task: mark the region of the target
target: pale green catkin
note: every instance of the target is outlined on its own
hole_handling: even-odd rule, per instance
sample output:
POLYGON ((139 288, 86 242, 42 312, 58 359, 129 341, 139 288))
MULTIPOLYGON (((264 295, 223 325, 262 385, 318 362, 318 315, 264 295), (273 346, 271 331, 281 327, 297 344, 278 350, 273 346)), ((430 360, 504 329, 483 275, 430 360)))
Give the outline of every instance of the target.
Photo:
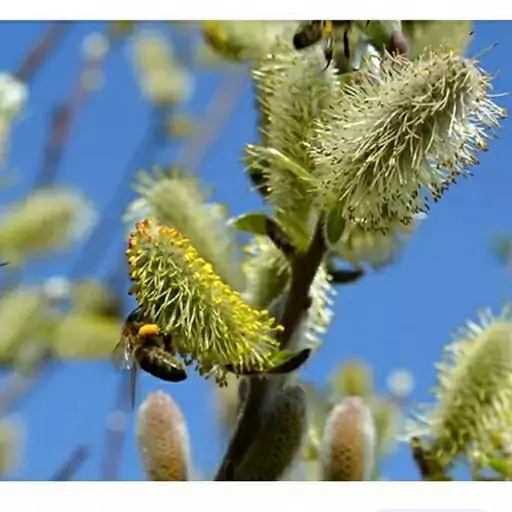
POLYGON ((391 57, 387 55, 382 58, 378 76, 361 73, 357 80, 345 86, 342 94, 336 99, 318 122, 309 140, 310 158, 315 162, 315 176, 320 184, 313 187, 316 196, 315 205, 320 209, 340 208, 342 217, 369 229, 387 231, 398 222, 409 225, 417 214, 428 212, 429 196, 438 201, 446 189, 460 177, 470 175, 469 167, 479 162, 474 155, 480 150, 486 149, 490 131, 498 127, 506 112, 494 103, 490 90, 491 76, 482 71, 474 60, 464 58, 449 50, 438 49, 435 53, 428 53, 416 61, 410 61, 404 56, 391 57))
POLYGON ((140 173, 135 188, 140 197, 132 203, 125 218, 131 224, 149 216, 155 219, 157 224, 178 229, 181 233, 187 237, 203 259, 212 264, 215 271, 228 285, 239 290, 244 282, 240 264, 236 260, 236 248, 227 224, 227 211, 221 204, 209 203, 210 195, 207 190, 203 190, 197 176, 172 169, 167 172, 157 169, 152 173, 140 173))
POLYGON ((22 201, 13 205, 7 212, 0 217, 0 254, 12 263, 20 262, 24 257, 49 250, 62 249, 68 246, 72 241, 81 236, 90 227, 93 211, 80 195, 71 191, 57 189, 34 192, 22 201))
POLYGON ((429 439, 431 452, 442 466, 447 466, 458 456, 479 452, 485 452, 492 446, 493 438, 512 427, 510 411, 512 410, 512 321, 511 308, 507 306, 499 317, 493 318, 489 312, 481 315, 481 324, 470 323, 457 333, 457 339, 445 349, 446 356, 443 362, 438 365, 438 382, 435 390, 436 402, 424 414, 408 425, 407 431, 411 435, 422 435, 429 439))
POLYGON ((245 162, 251 172, 262 172, 268 181, 269 197, 270 202, 285 209, 295 220, 307 225, 310 199, 306 185, 293 174, 282 160, 273 156, 265 149, 272 149, 282 154, 307 174, 312 170, 313 162, 305 147, 306 135, 323 109, 327 107, 340 90, 340 85, 334 70, 330 68, 322 72, 325 67, 321 50, 317 47, 299 53, 289 46, 283 44, 275 48, 274 52, 259 62, 252 71, 252 76, 256 89, 256 95, 260 116, 259 124, 261 136, 261 145, 247 145, 245 152, 245 162))

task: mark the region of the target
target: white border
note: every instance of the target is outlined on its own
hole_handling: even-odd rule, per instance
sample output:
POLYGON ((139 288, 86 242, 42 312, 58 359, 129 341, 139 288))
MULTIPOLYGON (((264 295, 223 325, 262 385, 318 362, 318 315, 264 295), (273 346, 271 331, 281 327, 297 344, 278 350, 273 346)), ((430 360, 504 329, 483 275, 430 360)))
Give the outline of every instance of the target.
POLYGON ((124 19, 143 20, 171 19, 180 20, 215 19, 305 19, 322 17, 336 19, 394 19, 456 19, 463 15, 466 19, 512 19, 512 3, 505 0, 487 0, 483 2, 471 2, 467 0, 390 1, 374 0, 349 1, 343 0, 244 0, 189 0, 185 1, 159 0, 88 0, 84 1, 54 0, 17 0, 2 2, 1 17, 5 20, 60 20, 73 19, 106 20, 124 19))
POLYGON ((225 483, 203 482, 169 483, 1 483, 0 488, 3 508, 7 510, 32 510, 58 512, 69 512, 70 507, 76 512, 85 512, 107 510, 132 511, 169 509, 183 511, 192 509, 225 512, 272 512, 277 511, 310 512, 318 510, 346 510, 352 512, 509 512, 512 501, 512 485, 507 482, 404 483, 386 482, 348 483, 283 482, 277 483, 225 483))

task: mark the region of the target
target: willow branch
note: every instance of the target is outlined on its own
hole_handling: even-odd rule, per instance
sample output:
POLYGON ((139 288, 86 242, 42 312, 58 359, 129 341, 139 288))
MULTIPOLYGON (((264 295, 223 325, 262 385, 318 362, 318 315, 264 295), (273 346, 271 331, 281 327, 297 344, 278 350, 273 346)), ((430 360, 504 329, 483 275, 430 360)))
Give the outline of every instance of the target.
POLYGON ((23 401, 35 387, 37 383, 40 390, 40 380, 44 373, 51 374, 52 364, 52 355, 50 351, 42 351, 32 363, 32 368, 30 372, 23 373, 15 369, 8 376, 0 390, 0 417, 7 414, 15 408, 20 406, 23 401))
POLYGON ((128 416, 131 411, 130 388, 130 380, 124 374, 121 379, 117 400, 116 409, 110 413, 107 422, 105 448, 101 469, 101 475, 100 479, 103 481, 114 481, 118 480, 122 462, 122 458, 128 424, 128 416))
POLYGON ((89 456, 89 450, 87 446, 83 445, 78 445, 73 451, 66 461, 61 465, 50 479, 50 481, 70 481, 80 469, 89 456))
POLYGON ((36 42, 22 61, 19 67, 14 74, 20 81, 26 83, 33 80, 38 71, 41 69, 42 65, 51 54, 69 30, 71 26, 72 22, 64 22, 52 22, 40 39, 36 42))
POLYGON ((209 149, 212 147, 238 104, 248 84, 246 73, 238 69, 228 73, 221 83, 210 101, 207 111, 201 122, 201 128, 198 134, 185 143, 182 150, 177 158, 177 165, 186 170, 197 170, 209 149))
POLYGON ((68 97, 59 105, 54 108, 51 116, 49 132, 45 146, 41 167, 36 177, 34 188, 39 188, 51 184, 55 181, 66 146, 69 138, 72 125, 77 115, 94 90, 86 84, 84 77, 88 74, 93 74, 101 69, 104 59, 89 59, 85 58, 83 66, 81 70, 76 78, 68 97))
MULTIPOLYGON (((280 322, 284 329, 279 339, 282 350, 288 348, 300 324, 309 302, 309 291, 317 271, 326 253, 326 247, 323 235, 323 216, 318 221, 309 249, 303 254, 298 254, 292 262, 292 275, 290 287, 282 316, 280 322)), ((256 378, 251 379, 247 398, 238 419, 236 428, 232 436, 226 453, 216 476, 215 481, 228 481, 233 479, 234 471, 243 458, 247 450, 256 437, 261 426, 262 408, 275 383, 276 376, 269 380, 256 378)))

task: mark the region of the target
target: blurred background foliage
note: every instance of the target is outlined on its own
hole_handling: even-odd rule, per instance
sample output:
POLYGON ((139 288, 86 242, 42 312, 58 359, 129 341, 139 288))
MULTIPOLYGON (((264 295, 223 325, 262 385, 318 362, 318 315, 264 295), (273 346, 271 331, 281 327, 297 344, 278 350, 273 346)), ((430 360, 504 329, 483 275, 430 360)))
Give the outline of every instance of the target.
MULTIPOLYGON (((115 21, 84 36, 74 69, 58 71, 75 74, 71 87, 49 113, 44 132, 43 150, 32 181, 23 197, 2 204, 0 219, 0 255, 8 264, 0 269, 0 360, 3 376, 0 391, 0 476, 7 478, 14 474, 21 457, 32 457, 26 452, 23 418, 15 412, 29 392, 39 387, 62 362, 109 360, 120 335, 122 323, 133 305, 128 302, 123 240, 133 222, 151 210, 162 223, 181 228, 224 280, 237 287, 242 278, 233 234, 226 229, 227 206, 211 202, 208 187, 195 173, 247 90, 249 71, 253 62, 266 55, 277 39, 292 38, 296 22, 222 21, 211 20, 204 22, 171 22, 151 23, 115 21), (152 113, 140 143, 134 147, 117 189, 104 210, 99 212, 78 187, 63 186, 57 179, 74 136, 72 128, 91 97, 100 92, 110 78, 103 70, 110 55, 121 50, 131 66, 134 78, 152 113), (201 114, 186 108, 197 89, 197 81, 214 72, 218 86, 201 114), (54 278, 40 270, 44 278, 28 283, 23 279, 34 265, 40 267, 70 251, 78 252, 71 266, 61 271, 53 264, 54 278), (105 266, 105 257, 115 250, 117 264, 105 266), (153 163, 166 170, 153 173, 153 163)), ((287 474, 288 479, 322 480, 321 446, 326 423, 337 404, 345 403, 357 409, 358 403, 343 400, 361 397, 371 413, 375 424, 375 462, 370 479, 385 479, 380 462, 394 450, 407 400, 414 387, 414 378, 406 369, 390 373, 386 392, 376 391, 372 365, 364 360, 337 361, 330 377, 321 382, 303 382, 309 405, 308 425, 298 461, 287 474)), ((16 68, 0 74, 0 135, 3 171, 0 177, 3 191, 26 180, 24 170, 9 165, 10 138, 20 123, 30 123, 30 96, 38 93, 38 75, 62 47, 80 22, 47 24, 16 68)), ((188 441, 183 436, 187 421, 170 397, 157 393, 148 397, 139 411, 138 441, 147 478, 158 480, 180 480, 208 477, 201 468, 187 467, 188 441), (158 438, 157 448, 147 442, 148 437, 158 438), (160 438, 162 428, 167 429, 167 436, 160 438)), ((339 255, 357 276, 368 268, 382 268, 396 262, 413 228, 387 236, 354 231, 340 245, 339 255)), ((463 54, 471 40, 471 22, 404 22, 403 29, 415 57, 427 48, 447 44, 463 54)), ((119 475, 128 411, 126 379, 122 375, 118 403, 108 422, 104 461, 100 478, 117 479, 119 475)), ((226 388, 216 390, 216 411, 222 437, 227 441, 235 423, 242 391, 234 378, 226 388)), ((349 423, 348 446, 337 447, 348 461, 335 479, 360 480, 357 446, 358 425, 349 423)), ((80 445, 70 456, 50 479, 74 479, 89 451, 80 445)), ((512 267, 512 237, 502 233, 491 242, 495 255, 509 271, 512 267)), ((233 148, 226 158, 238 159, 242 148, 233 148)), ((269 277, 271 283, 278 283, 278 274, 269 277)))

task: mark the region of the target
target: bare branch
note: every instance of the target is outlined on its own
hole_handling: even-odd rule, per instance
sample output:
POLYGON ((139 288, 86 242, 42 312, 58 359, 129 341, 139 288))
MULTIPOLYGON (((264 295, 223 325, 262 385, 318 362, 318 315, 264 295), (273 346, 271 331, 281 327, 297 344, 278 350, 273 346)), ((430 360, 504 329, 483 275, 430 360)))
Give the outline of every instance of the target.
POLYGON ((72 22, 67 22, 62 21, 58 22, 52 22, 40 39, 35 43, 21 63, 18 69, 14 74, 21 81, 26 83, 34 79, 35 76, 47 59, 56 48, 58 44, 64 37, 71 27, 72 22))
POLYGON ((73 451, 66 461, 61 465, 50 479, 50 481, 70 481, 81 468, 89 456, 89 448, 84 445, 80 445, 73 450, 73 451))

